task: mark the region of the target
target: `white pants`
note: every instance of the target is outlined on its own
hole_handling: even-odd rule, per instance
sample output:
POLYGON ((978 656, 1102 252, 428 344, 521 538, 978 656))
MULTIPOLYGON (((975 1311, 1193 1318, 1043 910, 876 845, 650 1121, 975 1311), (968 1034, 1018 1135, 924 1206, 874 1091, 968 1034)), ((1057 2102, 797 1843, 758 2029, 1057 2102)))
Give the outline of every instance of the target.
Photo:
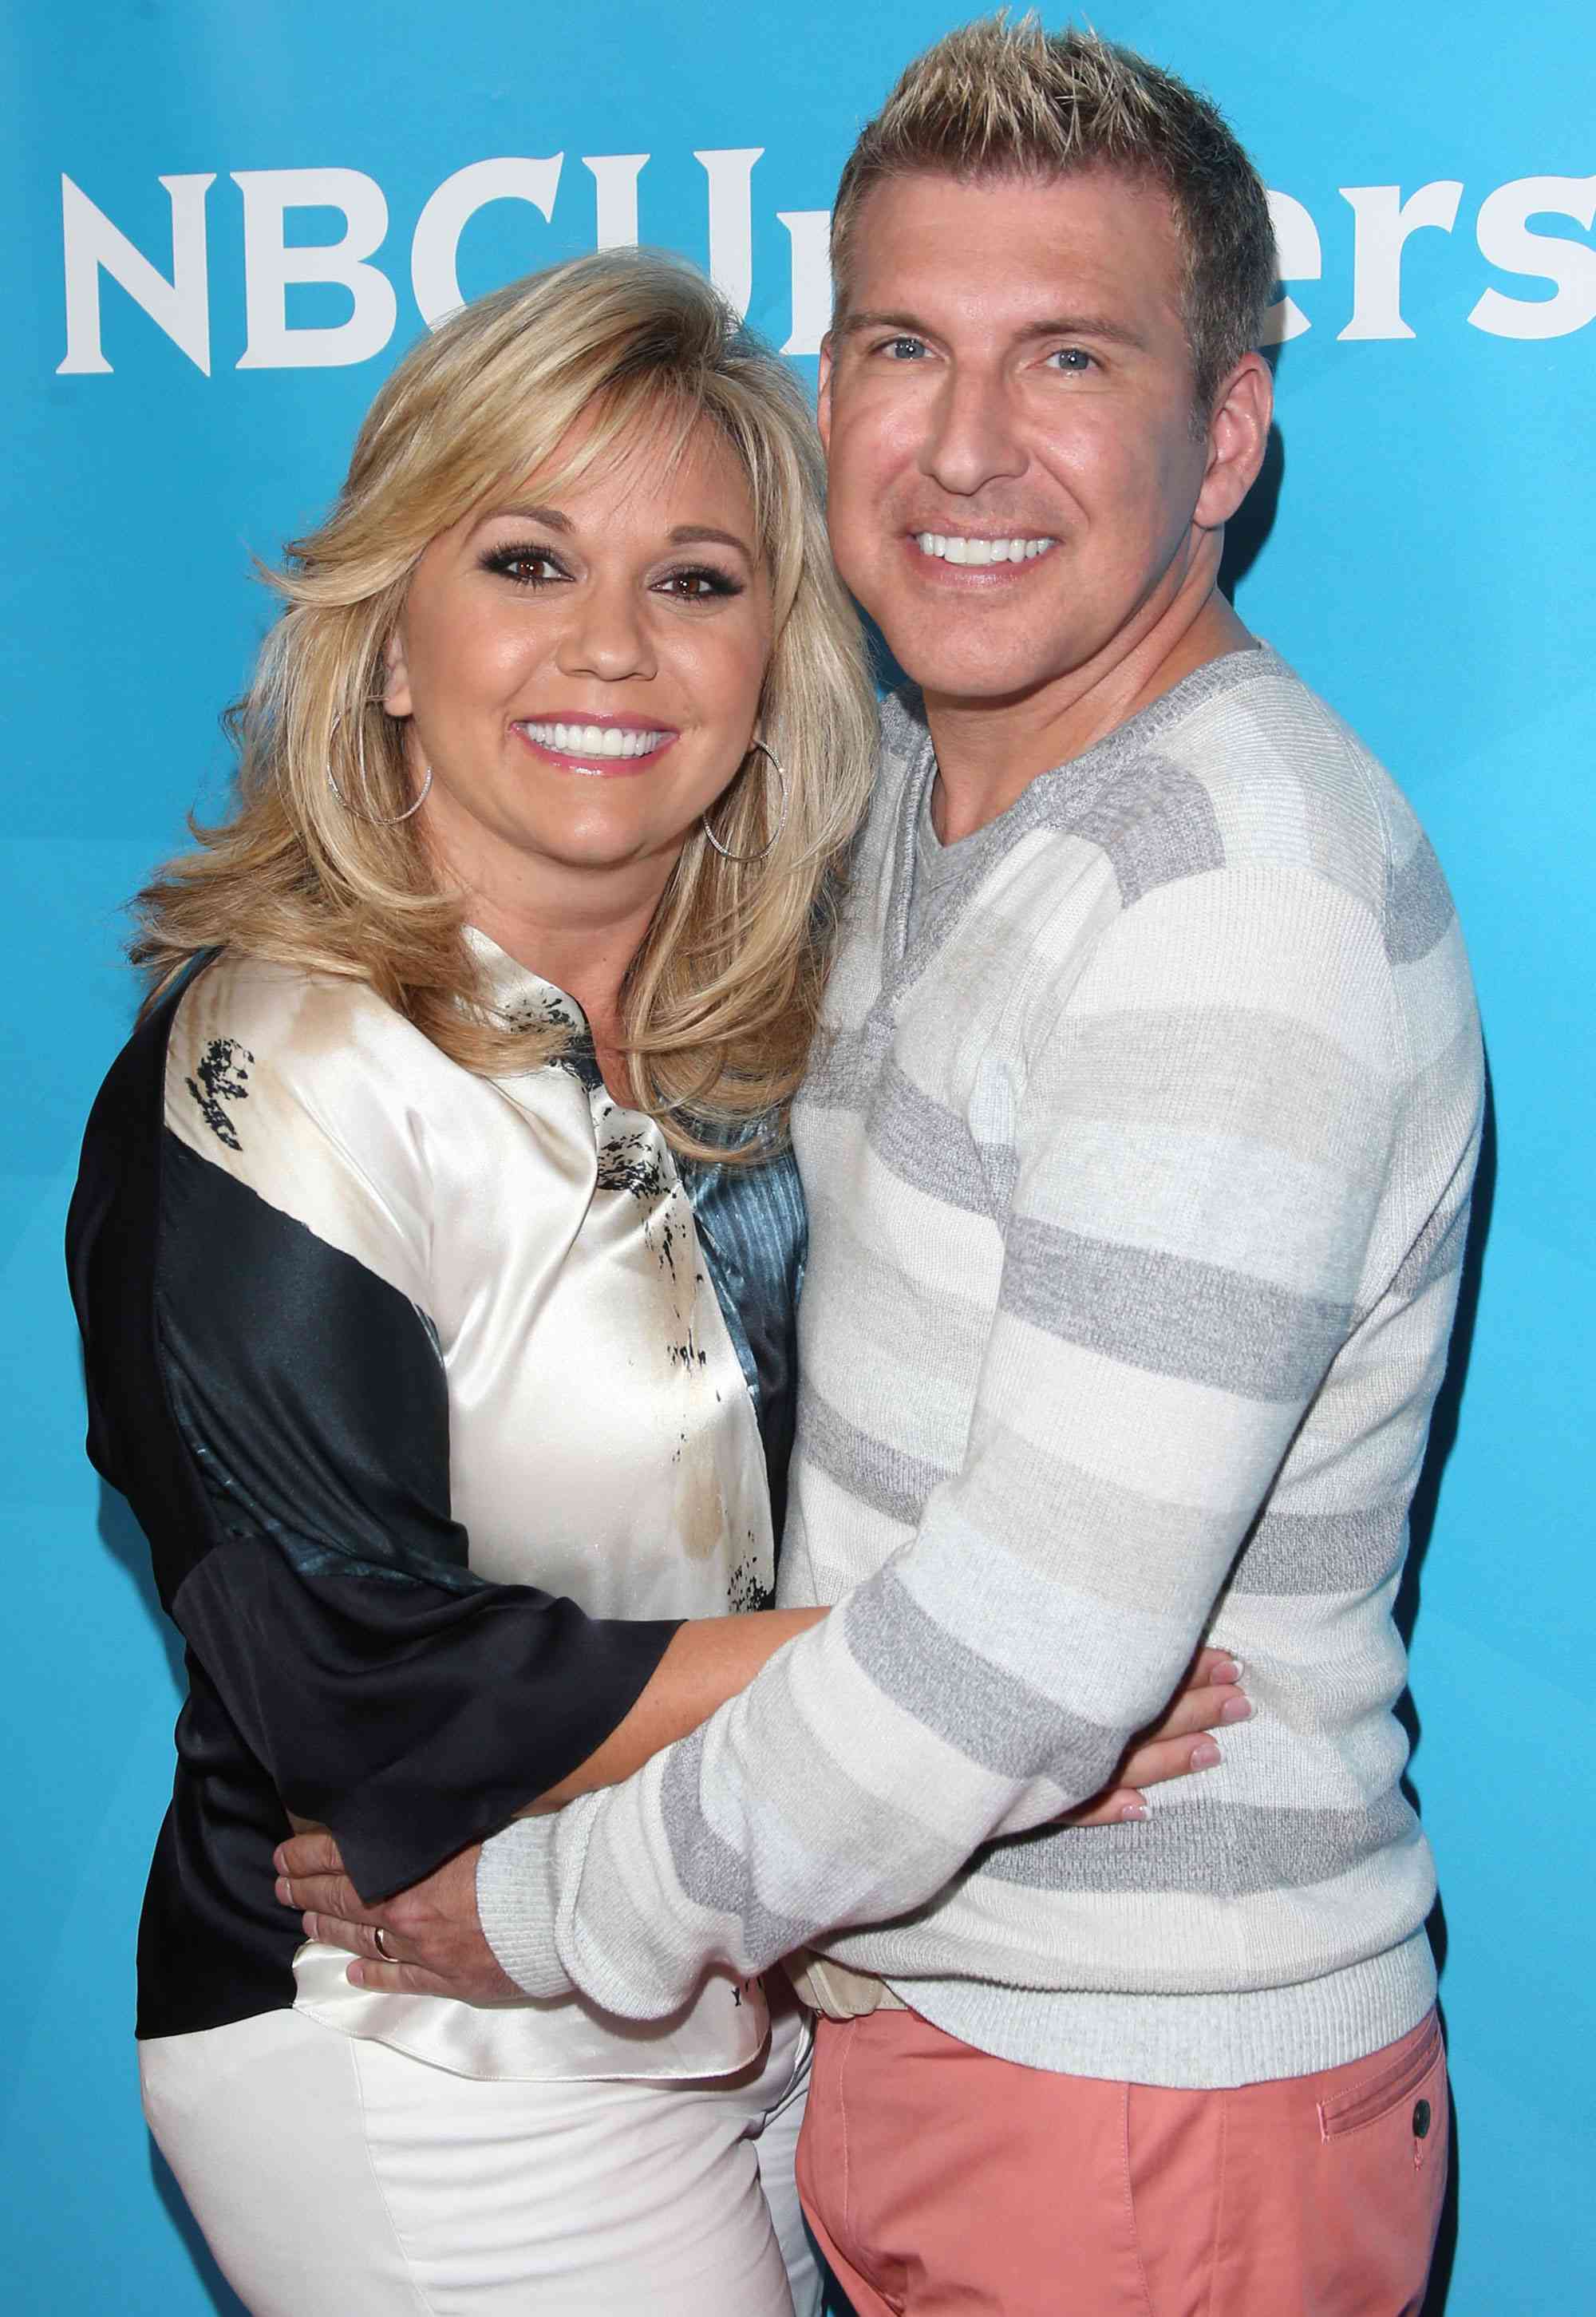
POLYGON ((486 2082, 463 2078, 281 2009, 220 2028, 144 2042, 138 2046, 145 2116, 224 2274, 254 2317, 817 2317, 821 2289, 798 2209, 792 2160, 809 2071, 810 2026, 799 2013, 773 2004, 770 2051, 741 2076, 711 2080, 486 2082))

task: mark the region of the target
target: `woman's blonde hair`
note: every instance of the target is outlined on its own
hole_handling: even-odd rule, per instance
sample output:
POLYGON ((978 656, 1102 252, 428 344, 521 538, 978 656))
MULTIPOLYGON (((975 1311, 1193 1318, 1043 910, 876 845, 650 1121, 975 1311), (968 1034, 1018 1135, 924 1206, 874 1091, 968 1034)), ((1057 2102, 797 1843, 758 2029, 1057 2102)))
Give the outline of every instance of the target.
POLYGON ((263 643, 251 687, 227 719, 239 752, 236 810, 215 828, 190 824, 201 848, 167 864, 139 896, 132 956, 157 997, 197 952, 223 945, 299 969, 361 979, 462 1066, 486 1075, 530 1069, 558 1052, 563 1033, 510 1028, 490 1012, 464 931, 461 899, 441 891, 415 820, 398 819, 412 795, 400 723, 380 709, 387 652, 415 565, 432 538, 536 472, 546 493, 641 442, 679 452, 703 422, 718 427, 748 481, 774 628, 758 729, 785 771, 785 795, 765 756, 753 752, 712 816, 727 859, 695 828, 684 845, 622 989, 633 1096, 683 1151, 718 1150, 740 1122, 781 1111, 801 1075, 818 1010, 844 853, 867 801, 876 711, 857 620, 829 558, 819 443, 798 380, 688 265, 659 254, 618 249, 564 264, 472 302, 408 354, 379 393, 359 434, 346 480, 329 517, 267 576, 287 603, 263 643))

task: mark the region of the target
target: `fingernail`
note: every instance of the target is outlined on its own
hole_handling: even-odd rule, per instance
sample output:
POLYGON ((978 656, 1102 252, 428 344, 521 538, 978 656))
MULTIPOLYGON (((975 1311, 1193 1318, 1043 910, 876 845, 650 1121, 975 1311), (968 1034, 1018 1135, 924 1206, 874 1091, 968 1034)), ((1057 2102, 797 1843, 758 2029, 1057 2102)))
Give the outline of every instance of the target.
POLYGON ((1190 1767, 1194 1770, 1204 1769, 1217 1765, 1221 1758, 1220 1749, 1211 1738, 1204 1738, 1195 1745, 1190 1758, 1190 1767))
POLYGON ((365 1983, 363 1964, 358 1960, 349 1965, 346 1971, 346 1979, 349 1983, 356 1987, 363 1987, 365 1983))
POLYGON ((288 1905, 292 1905, 291 1889, 288 1879, 284 1876, 279 1875, 274 1885, 274 1894, 279 1902, 288 1905))
POLYGON ((1215 1668, 1212 1677, 1216 1684, 1231 1685, 1239 1681, 1244 1669, 1241 1660, 1233 1657, 1215 1668))
POLYGON ((1146 1820, 1150 1815, 1147 1806, 1143 1803, 1128 1803, 1122 1806, 1119 1815, 1122 1821, 1146 1820))
POLYGON ((1220 1719, 1223 1723, 1237 1723, 1250 1718, 1253 1711, 1253 1704, 1248 1697, 1243 1695, 1226 1702, 1221 1711, 1220 1719))

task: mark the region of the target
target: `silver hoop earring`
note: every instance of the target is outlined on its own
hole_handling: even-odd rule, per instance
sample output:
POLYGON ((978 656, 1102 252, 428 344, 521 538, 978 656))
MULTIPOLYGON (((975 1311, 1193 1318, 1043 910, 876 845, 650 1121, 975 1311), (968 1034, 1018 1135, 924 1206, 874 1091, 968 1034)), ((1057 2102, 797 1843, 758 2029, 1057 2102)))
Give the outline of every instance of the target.
MULTIPOLYGON (((412 818, 426 800, 432 783, 432 770, 428 765, 421 789, 410 806, 396 816, 382 818, 351 806, 339 789, 329 761, 325 768, 325 776, 330 791, 343 810, 378 828, 394 828, 412 818)), ((362 729, 357 725, 357 763, 362 791, 366 784, 362 729)), ((329 745, 335 737, 343 720, 343 711, 335 715, 329 735, 329 745)))
POLYGON ((776 827, 764 846, 756 852, 745 854, 733 853, 717 837, 705 815, 700 815, 700 824, 708 842, 724 858, 730 862, 745 864, 754 863, 765 858, 779 840, 784 828, 789 811, 789 788, 784 769, 773 752, 765 743, 756 738, 751 742, 749 754, 757 751, 764 756, 776 775, 780 788, 780 809, 776 827))

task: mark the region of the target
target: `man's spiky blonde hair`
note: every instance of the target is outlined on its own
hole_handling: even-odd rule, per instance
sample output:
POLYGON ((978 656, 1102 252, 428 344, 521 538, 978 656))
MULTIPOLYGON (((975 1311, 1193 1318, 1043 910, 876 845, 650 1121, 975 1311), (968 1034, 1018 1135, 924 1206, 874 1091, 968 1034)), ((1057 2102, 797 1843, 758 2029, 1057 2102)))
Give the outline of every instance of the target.
POLYGON ((843 171, 831 225, 836 322, 845 319, 851 256, 861 208, 876 184, 905 174, 936 174, 972 182, 1005 177, 1040 179, 1108 168, 1158 184, 1167 192, 1185 258, 1184 320, 1193 363, 1195 401, 1204 416, 1235 365, 1260 343, 1263 315, 1274 294, 1277 259, 1265 189, 1251 162, 1213 103, 1159 67, 1085 30, 1048 33, 1033 14, 1012 22, 1004 13, 951 31, 908 66, 882 110, 861 131, 843 171))

